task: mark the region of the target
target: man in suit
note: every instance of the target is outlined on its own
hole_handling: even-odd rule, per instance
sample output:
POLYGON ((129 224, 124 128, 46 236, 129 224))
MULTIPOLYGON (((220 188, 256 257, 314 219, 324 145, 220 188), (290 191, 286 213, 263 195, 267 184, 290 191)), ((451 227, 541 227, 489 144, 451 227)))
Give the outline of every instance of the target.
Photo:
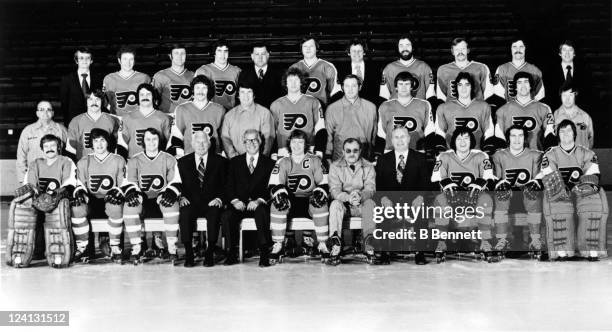
MULTIPOLYGON (((412 206, 420 206, 423 202, 423 196, 419 195, 419 191, 425 191, 430 188, 429 175, 425 155, 415 150, 409 148, 410 136, 405 126, 397 126, 391 131, 393 150, 383 155, 378 159, 376 167, 376 191, 380 194, 375 201, 385 207, 393 207, 398 203, 412 204, 412 206), (392 198, 388 196, 389 192, 396 192, 392 198)), ((417 236, 415 246, 416 252, 415 263, 421 265, 427 263, 423 252, 426 242, 417 236)), ((413 225, 416 235, 422 229, 427 229, 427 220, 418 217, 413 225)), ((379 263, 388 264, 390 260, 388 253, 377 254, 376 259, 379 263)), ((365 238, 366 251, 373 240, 365 238)), ((368 228, 375 229, 373 225, 363 225, 364 229, 368 228)), ((380 247, 376 249, 385 249, 380 247)))
POLYGON ((254 218, 256 222, 258 243, 260 251, 260 258, 259 265, 263 267, 270 266, 268 255, 271 244, 269 207, 266 202, 269 200, 268 181, 275 164, 271 159, 260 152, 262 141, 260 132, 254 129, 249 129, 243 135, 243 139, 247 152, 231 159, 229 163, 228 180, 225 187, 226 197, 230 204, 229 209, 222 215, 223 231, 228 242, 229 253, 224 265, 232 265, 237 263, 238 239, 239 226, 243 218, 254 218))
POLYGON ((282 72, 278 67, 268 63, 270 55, 267 45, 261 42, 253 44, 251 58, 253 61, 253 65, 248 66, 241 71, 239 78, 239 82, 246 80, 253 83, 253 90, 255 97, 255 103, 256 103, 270 110, 271 103, 281 96, 283 92, 281 84, 282 72))
POLYGON ((91 72, 90 67, 93 61, 92 53, 87 47, 78 47, 74 54, 74 60, 77 65, 77 70, 70 73, 62 77, 60 85, 60 98, 63 121, 67 127, 73 117, 86 111, 87 107, 86 102, 86 95, 96 89, 102 89, 102 78, 101 76, 91 72))
POLYGON ((197 217, 205 217, 207 221, 207 247, 205 254, 204 266, 210 267, 214 265, 214 251, 219 232, 221 211, 224 201, 224 188, 226 181, 226 159, 214 153, 208 153, 210 142, 207 134, 202 131, 197 131, 192 134, 192 145, 194 152, 186 155, 178 160, 179 172, 184 185, 183 197, 180 201, 180 219, 179 219, 181 238, 186 250, 185 267, 194 267, 194 256, 192 244, 192 235, 196 226, 197 217))
MULTIPOLYGON (((341 62, 338 66, 338 78, 343 78, 350 74, 354 75, 360 78, 362 82, 359 92, 360 97, 365 99, 373 103, 378 107, 382 103, 383 99, 379 95, 379 88, 380 84, 379 79, 380 75, 380 67, 376 65, 373 61, 368 61, 364 60, 364 56, 368 51, 366 42, 363 40, 358 38, 354 38, 349 43, 347 51, 350 58, 350 61, 341 62)), ((337 94, 332 102, 341 98, 343 94, 337 94)))

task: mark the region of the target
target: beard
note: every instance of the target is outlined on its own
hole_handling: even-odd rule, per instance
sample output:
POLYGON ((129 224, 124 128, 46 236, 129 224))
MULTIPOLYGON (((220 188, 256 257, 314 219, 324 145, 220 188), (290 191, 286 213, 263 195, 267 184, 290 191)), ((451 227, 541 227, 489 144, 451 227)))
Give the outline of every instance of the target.
POLYGON ((406 61, 410 60, 411 59, 413 55, 412 52, 408 51, 403 51, 405 52, 400 52, 400 59, 406 61))

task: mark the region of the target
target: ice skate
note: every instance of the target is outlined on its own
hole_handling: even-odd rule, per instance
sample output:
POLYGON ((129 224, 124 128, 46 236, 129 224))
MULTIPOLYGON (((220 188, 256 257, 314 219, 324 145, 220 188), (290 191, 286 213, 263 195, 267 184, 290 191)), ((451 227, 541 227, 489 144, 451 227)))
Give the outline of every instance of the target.
POLYGON ((328 239, 330 249, 331 250, 329 254, 329 260, 326 262, 330 265, 336 266, 337 265, 341 263, 340 257, 343 245, 342 242, 341 238, 336 234, 338 233, 334 233, 334 235, 328 239))
POLYGON ((146 250, 144 256, 148 259, 153 259, 158 257, 160 258, 164 258, 165 252, 163 241, 161 234, 156 232, 153 236, 152 244, 150 248, 146 250))
POLYGON ((289 236, 284 239, 284 255, 285 255, 292 258, 300 256, 303 252, 297 247, 297 243, 295 239, 295 238, 294 234, 293 236, 289 236))
POLYGON ((143 258, 141 246, 140 244, 136 244, 132 246, 131 254, 130 258, 130 262, 134 264, 135 265, 142 263, 143 258))
POLYGON ((272 249, 269 255, 269 261, 270 265, 273 265, 282 263, 284 258, 283 247, 282 243, 280 242, 274 242, 272 249))
POLYGON ((537 237, 532 237, 532 239, 530 243, 529 244, 529 255, 531 259, 542 260, 542 244, 540 240, 539 236, 537 237))
POLYGON ((481 243, 479 250, 480 248, 480 258, 485 261, 489 263, 498 262, 492 254, 492 247, 489 241, 487 240, 482 240, 481 243))
POLYGON ((496 256, 499 261, 500 261, 505 258, 505 254, 510 246, 510 242, 504 237, 498 239, 497 243, 493 249, 493 255, 496 256))
POLYGON ((89 261, 89 255, 88 250, 86 245, 84 246, 78 246, 74 254, 73 258, 73 262, 76 263, 80 263, 87 264, 89 261))
POLYGON ((435 251, 435 255, 436 263, 439 264, 446 261, 447 246, 445 241, 438 241, 437 247, 436 247, 435 251))
POLYGON ((374 248, 372 244, 373 238, 371 235, 368 235, 364 241, 363 252, 365 256, 366 260, 367 263, 371 265, 375 263, 375 252, 374 248))
POLYGON ((330 252, 327 246, 324 242, 319 242, 318 244, 317 251, 320 253, 321 257, 321 262, 324 263, 329 263, 330 257, 330 252))
POLYGON ((177 251, 176 246, 174 243, 170 243, 169 241, 168 246, 167 255, 167 259, 169 260, 171 265, 174 265, 178 259, 177 251))
POLYGON ((120 247, 119 249, 119 246, 114 245, 112 246, 111 247, 111 257, 112 261, 116 263, 121 264, 123 263, 122 252, 120 247))

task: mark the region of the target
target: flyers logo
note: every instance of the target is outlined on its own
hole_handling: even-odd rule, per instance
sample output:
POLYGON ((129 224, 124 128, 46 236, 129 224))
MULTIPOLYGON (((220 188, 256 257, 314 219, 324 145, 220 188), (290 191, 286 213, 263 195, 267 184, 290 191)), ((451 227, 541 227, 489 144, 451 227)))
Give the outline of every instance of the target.
POLYGON ((479 127, 479 124, 477 119, 472 117, 458 117, 454 119, 454 124, 456 129, 461 128, 465 128, 471 131, 472 132, 476 131, 479 127))
POLYGON ((117 105, 117 107, 122 109, 126 107, 127 106, 132 106, 137 105, 138 101, 137 100, 136 92, 134 91, 125 91, 121 92, 115 92, 115 96, 117 105))
POLYGON ((91 136, 91 132, 84 132, 83 135, 82 140, 84 148, 88 149, 92 149, 93 148, 91 136))
POLYGON ((165 182, 163 177, 160 175, 146 174, 144 175, 140 175, 140 187, 142 191, 159 191, 165 186, 165 182))
POLYGON ((300 174, 296 175, 289 175, 288 178, 288 186, 291 191, 295 193, 295 192, 299 190, 302 191, 306 191, 311 188, 312 183, 312 179, 306 175, 300 174))
POLYGON ((513 116, 512 119, 513 125, 517 125, 522 126, 528 131, 530 131, 536 128, 537 123, 535 119, 535 118, 528 116, 513 116))
POLYGON ((307 92, 312 93, 316 93, 320 91, 321 87, 321 83, 319 79, 315 77, 308 77, 307 79, 306 77, 307 91, 307 92))
POLYGON ((531 177, 531 176, 530 172, 526 169, 507 169, 506 168, 504 177, 510 183, 512 187, 521 186, 525 185, 526 183, 530 181, 531 177))
POLYGON ((224 94, 227 95, 231 96, 235 94, 236 92, 236 83, 235 83, 231 81, 219 80, 220 81, 215 81, 215 95, 219 97, 223 96, 224 94))
POLYGON ((403 126, 407 128, 409 132, 416 130, 417 126, 417 122, 414 118, 406 116, 395 116, 394 115, 393 120, 394 125, 396 125, 403 126))
POLYGON ((458 97, 458 93, 456 81, 455 80, 451 80, 449 83, 449 88, 450 96, 454 98, 456 98, 458 97))
POLYGON ((191 98, 192 94, 191 90, 189 85, 175 84, 171 84, 170 87, 170 99, 173 101, 177 101, 180 99, 178 98, 187 100, 191 98))
POLYGON ((560 167, 559 170, 561 172, 563 179, 566 184, 575 184, 579 183, 579 179, 582 174, 583 176, 583 172, 581 168, 577 167, 560 167))
POLYGON ((192 129, 192 133, 194 133, 198 131, 202 131, 208 135, 210 137, 209 138, 213 136, 213 132, 214 130, 212 125, 208 123, 192 123, 191 125, 192 129))
POLYGON ((137 129, 135 132, 136 144, 144 148, 144 136, 146 129, 147 128, 142 128, 144 129, 137 129))
POLYGON ((304 128, 307 124, 307 118, 304 114, 294 113, 287 113, 283 115, 283 129, 289 131, 293 129, 299 129, 304 128))
POLYGON ((54 191, 60 187, 60 185, 59 181, 53 178, 39 178, 38 181, 38 188, 40 192, 54 191))
POLYGON ((459 185, 459 186, 466 187, 471 184, 475 182, 475 177, 473 174, 466 172, 451 172, 451 180, 455 183, 459 185))
POLYGON ((516 89, 516 82, 513 80, 508 80, 507 86, 507 90, 508 96, 513 98, 516 97, 517 92, 516 89))
POLYGON ((94 193, 95 193, 101 190, 106 191, 110 190, 114 185, 114 181, 112 177, 108 175, 90 175, 89 180, 89 184, 90 190, 94 193))

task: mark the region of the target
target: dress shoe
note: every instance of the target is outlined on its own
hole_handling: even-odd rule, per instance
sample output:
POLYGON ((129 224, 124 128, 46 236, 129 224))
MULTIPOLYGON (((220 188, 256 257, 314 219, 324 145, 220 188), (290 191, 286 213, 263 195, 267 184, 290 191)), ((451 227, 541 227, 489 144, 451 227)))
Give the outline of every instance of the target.
POLYGON ((238 263, 238 259, 236 254, 232 252, 231 252, 229 253, 228 253, 227 257, 225 260, 224 265, 228 266, 237 264, 238 263))
POLYGON ((211 250, 207 250, 204 255, 205 258, 204 259, 203 266, 207 267, 211 267, 214 266, 214 252, 211 250))
POLYGON ((423 252, 417 252, 415 255, 415 261, 416 265, 423 265, 427 264, 427 262, 425 256, 423 252))

